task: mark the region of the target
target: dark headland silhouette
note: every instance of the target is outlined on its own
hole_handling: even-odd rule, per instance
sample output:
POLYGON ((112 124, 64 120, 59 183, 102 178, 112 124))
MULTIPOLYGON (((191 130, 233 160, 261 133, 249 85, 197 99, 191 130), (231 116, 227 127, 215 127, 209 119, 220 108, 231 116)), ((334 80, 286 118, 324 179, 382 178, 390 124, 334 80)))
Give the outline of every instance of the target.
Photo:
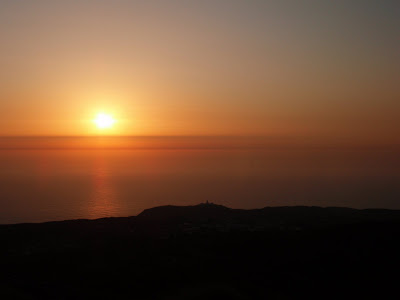
POLYGON ((207 202, 194 206, 165 206, 148 209, 134 217, 91 220, 77 220, 31 224, 0 225, 0 247, 0 299, 359 299, 374 298, 385 299, 396 290, 399 277, 398 272, 400 265, 400 211, 379 209, 360 210, 347 208, 295 207, 269 207, 251 210, 232 209, 207 202))

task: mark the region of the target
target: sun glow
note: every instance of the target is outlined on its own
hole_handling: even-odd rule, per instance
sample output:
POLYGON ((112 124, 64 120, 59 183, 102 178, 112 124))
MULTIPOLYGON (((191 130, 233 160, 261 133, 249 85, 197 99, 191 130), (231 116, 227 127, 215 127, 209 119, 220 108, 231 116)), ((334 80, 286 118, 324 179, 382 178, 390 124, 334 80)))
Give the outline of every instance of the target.
POLYGON ((99 129, 107 129, 112 128, 116 121, 111 115, 103 113, 99 113, 96 117, 94 121, 94 122, 99 129))

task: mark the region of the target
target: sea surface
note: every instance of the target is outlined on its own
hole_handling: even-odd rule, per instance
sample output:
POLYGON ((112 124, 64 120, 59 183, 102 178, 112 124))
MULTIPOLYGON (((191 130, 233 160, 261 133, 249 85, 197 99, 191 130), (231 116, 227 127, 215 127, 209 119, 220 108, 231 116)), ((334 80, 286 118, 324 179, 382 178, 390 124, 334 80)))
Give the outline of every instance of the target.
POLYGON ((343 144, 338 146, 276 141, 249 141, 214 138, 157 138, 139 139, 135 138, 104 139, 94 138, 1 138, 0 143, 0 223, 39 222, 82 218, 89 219, 137 215, 146 208, 162 205, 192 205, 207 201, 235 208, 261 208, 267 206, 290 206, 294 205, 339 206, 362 208, 383 208, 400 209, 400 163, 398 147, 356 147, 343 144))

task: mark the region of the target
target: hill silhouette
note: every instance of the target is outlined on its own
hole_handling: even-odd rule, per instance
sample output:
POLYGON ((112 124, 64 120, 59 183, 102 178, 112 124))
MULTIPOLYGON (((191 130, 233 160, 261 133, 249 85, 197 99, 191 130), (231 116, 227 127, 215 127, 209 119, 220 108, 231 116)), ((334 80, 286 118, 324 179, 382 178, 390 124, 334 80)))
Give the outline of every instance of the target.
POLYGON ((233 209, 211 203, 203 203, 195 206, 161 206, 145 210, 134 219, 139 230, 156 233, 176 231, 181 231, 184 229, 178 225, 190 226, 195 227, 208 225, 207 228, 223 231, 240 230, 255 230, 292 229, 301 230, 307 228, 317 228, 321 229, 330 226, 348 225, 353 224, 371 222, 379 222, 400 221, 400 211, 380 209, 369 209, 361 210, 348 208, 332 207, 325 208, 300 206, 290 207, 267 207, 260 209, 242 210, 244 209, 233 209))
POLYGON ((2 244, 0 251, 0 298, 5 299, 243 299, 335 299, 388 298, 397 288, 397 276, 391 276, 400 266, 399 252, 400 212, 395 210, 306 207, 269 207, 251 210, 232 209, 219 205, 205 203, 193 206, 165 206, 148 209, 134 217, 91 220, 77 220, 32 224, 0 225, 0 237, 2 244))
POLYGON ((378 221, 399 220, 400 216, 400 211, 396 210, 374 209, 366 209, 362 210, 349 208, 335 207, 329 207, 325 208, 319 207, 295 206, 279 207, 267 207, 260 209, 242 210, 244 209, 232 209, 224 206, 211 203, 204 203, 193 206, 161 206, 147 209, 137 216, 137 221, 152 221, 156 222, 165 221, 203 221, 207 220, 222 221, 227 221, 235 219, 250 223, 259 222, 272 224, 277 221, 286 221, 292 223, 299 223, 319 225, 326 224, 338 224, 368 221, 378 221))

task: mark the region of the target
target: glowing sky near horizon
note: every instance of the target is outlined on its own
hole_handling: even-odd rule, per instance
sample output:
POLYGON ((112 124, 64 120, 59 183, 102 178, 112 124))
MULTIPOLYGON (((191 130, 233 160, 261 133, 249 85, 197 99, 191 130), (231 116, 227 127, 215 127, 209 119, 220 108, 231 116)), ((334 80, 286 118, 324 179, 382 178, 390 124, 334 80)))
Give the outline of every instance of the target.
POLYGON ((396 140, 400 131, 400 59, 400 2, 387 0, 299 1, 216 0, 194 1, 101 1, 0 0, 0 135, 92 135, 98 132, 92 121, 95 114, 101 110, 119 120, 112 133, 119 135, 274 135, 337 137, 341 136, 396 140))

